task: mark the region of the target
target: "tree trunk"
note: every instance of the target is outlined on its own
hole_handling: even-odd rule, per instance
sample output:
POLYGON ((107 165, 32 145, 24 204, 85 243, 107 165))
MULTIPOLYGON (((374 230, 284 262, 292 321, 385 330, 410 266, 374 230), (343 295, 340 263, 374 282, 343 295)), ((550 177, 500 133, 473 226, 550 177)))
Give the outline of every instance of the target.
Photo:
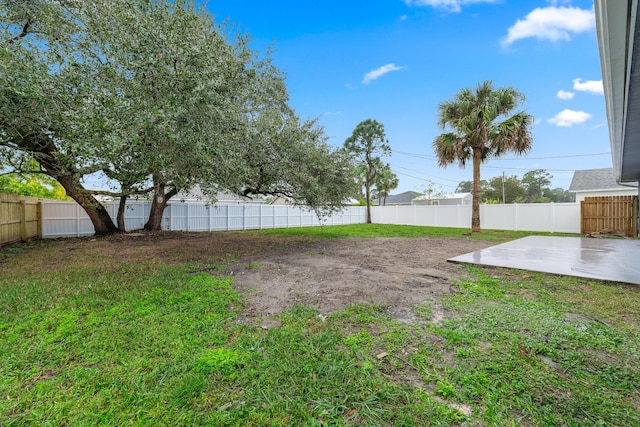
POLYGON ((117 224, 119 231, 124 232, 126 231, 125 226, 125 218, 124 218, 126 206, 126 202, 128 198, 129 197, 125 195, 120 197, 120 198, 117 217, 117 224))
POLYGON ((163 214, 167 203, 171 197, 175 196, 178 192, 176 188, 174 188, 165 194, 164 192, 165 188, 165 184, 159 184, 155 186, 152 203, 148 220, 144 227, 145 230, 150 231, 160 231, 161 229, 163 214))
POLYGON ((113 234, 119 232, 105 208, 99 203, 91 193, 82 187, 78 180, 73 178, 72 174, 63 174, 55 177, 59 183, 63 186, 67 194, 82 207, 89 217, 94 227, 96 235, 104 235, 113 234))
POLYGON ((368 179, 365 184, 366 198, 367 218, 367 224, 371 224, 371 216, 370 195, 370 182, 368 179))
POLYGON ((482 156, 482 148, 478 147, 473 147, 473 180, 472 203, 472 212, 471 231, 472 233, 480 231, 480 210, 479 206, 480 190, 480 167, 482 156))
POLYGON ((45 173, 58 181, 66 191, 66 194, 79 204, 87 214, 91 221, 95 231, 95 235, 105 235, 117 233, 118 230, 105 208, 96 200, 92 193, 85 189, 78 179, 74 174, 73 166, 64 165, 58 154, 58 150, 51 138, 36 134, 30 134, 18 143, 21 149, 32 153, 33 158, 39 163, 45 173))

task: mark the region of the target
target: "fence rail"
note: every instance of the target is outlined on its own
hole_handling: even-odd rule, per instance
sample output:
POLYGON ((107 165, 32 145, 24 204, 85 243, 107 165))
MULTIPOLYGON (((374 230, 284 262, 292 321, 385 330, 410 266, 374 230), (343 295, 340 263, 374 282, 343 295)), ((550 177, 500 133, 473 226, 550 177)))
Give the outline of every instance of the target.
POLYGON ((638 233, 638 196, 603 196, 599 197, 588 197, 581 201, 581 234, 600 233, 613 233, 622 234, 629 237, 637 237, 638 233))
MULTIPOLYGON (((343 211, 321 220, 311 211, 302 207, 267 205, 207 205, 203 203, 170 203, 165 210, 161 229, 187 231, 218 231, 366 223, 366 211, 364 207, 347 207, 343 211)), ((481 227, 487 229, 581 233, 580 204, 576 203, 481 205, 481 227)), ((39 236, 47 238, 87 236, 94 234, 93 225, 83 209, 76 202, 64 201, 42 200, 40 212, 28 213, 24 225, 9 224, 4 218, 8 217, 3 209, 3 242, 9 242, 5 237, 11 225, 12 241, 23 239, 21 234, 16 235, 16 228, 22 232, 26 226, 28 237, 39 236), (41 225, 37 226, 36 218, 42 218, 41 225)), ((471 206, 390 206, 372 208, 372 219, 374 223, 469 228, 471 221, 471 206)), ((142 229, 149 215, 150 206, 148 202, 130 201, 125 212, 125 225, 127 230, 142 229)), ((104 204, 112 219, 117 217, 118 202, 109 202, 104 204)), ((26 207, 30 207, 33 202, 25 202, 26 207)))
MULTIPOLYGON (((282 205, 225 205, 219 204, 209 205, 202 203, 169 203, 163 213, 162 230, 185 231, 225 231, 276 228, 366 223, 366 210, 362 207, 347 207, 342 211, 326 218, 319 219, 314 211, 299 207, 282 205)), ((94 234, 94 228, 89 218, 80 206, 73 202, 47 200, 43 205, 43 237, 47 238, 88 236, 94 234)), ((125 214, 125 229, 130 230, 142 229, 149 215, 150 202, 127 202, 125 214)), ((104 205, 111 217, 116 220, 118 206, 118 202, 108 202, 104 205)))
POLYGON ((41 204, 37 198, 7 194, 0 194, 0 246, 19 241, 42 236, 41 223, 41 204))
MULTIPOLYGON (((580 206, 576 203, 538 203, 534 204, 508 204, 480 205, 481 228, 488 229, 576 233, 580 233, 580 206)), ((471 221, 472 207, 468 205, 438 206, 400 206, 372 207, 372 222, 383 224, 393 224, 464 228, 470 228, 471 221)))

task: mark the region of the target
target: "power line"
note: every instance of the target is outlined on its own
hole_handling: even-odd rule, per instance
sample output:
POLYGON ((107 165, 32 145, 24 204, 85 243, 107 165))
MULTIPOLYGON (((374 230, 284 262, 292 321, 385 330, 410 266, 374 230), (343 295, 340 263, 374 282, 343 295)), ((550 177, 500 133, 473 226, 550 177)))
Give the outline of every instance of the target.
POLYGON ((517 161, 528 160, 558 159, 565 158, 584 157, 593 156, 608 155, 612 154, 609 152, 604 153, 581 154, 571 155, 556 156, 540 157, 532 157, 510 158, 492 158, 492 160, 517 161))
POLYGON ((408 156, 411 157, 421 158, 431 160, 437 160, 437 158, 420 154, 407 152, 396 150, 392 150, 392 153, 395 153, 408 156))
MULTIPOLYGON (((399 169, 403 170, 420 174, 424 173, 423 172, 395 165, 391 164, 391 166, 395 169, 399 169)), ((460 181, 452 179, 433 175, 427 175, 425 176, 430 176, 434 178, 457 183, 460 181)))
POLYGON ((571 172, 575 172, 575 169, 555 169, 539 168, 541 167, 535 168, 521 168, 490 166, 482 165, 481 168, 484 169, 493 169, 506 170, 529 171, 538 170, 540 169, 545 171, 558 172, 564 172, 568 173, 571 172))
MULTIPOLYGON (((602 153, 596 153, 580 154, 570 155, 556 156, 534 157, 505 158, 493 158, 490 160, 511 161, 534 160, 556 159, 582 157, 596 156, 607 155, 611 155, 611 152, 604 152, 602 153)), ((397 150, 393 150, 393 153, 397 153, 403 155, 411 157, 421 158, 431 160, 439 160, 435 157, 417 153, 414 153, 397 150)))
POLYGON ((433 183, 444 187, 455 188, 458 186, 447 185, 449 184, 443 184, 436 182, 435 182, 432 180, 427 179, 418 177, 404 173, 395 171, 397 172, 394 172, 399 175, 401 175, 416 179, 422 181, 433 183))

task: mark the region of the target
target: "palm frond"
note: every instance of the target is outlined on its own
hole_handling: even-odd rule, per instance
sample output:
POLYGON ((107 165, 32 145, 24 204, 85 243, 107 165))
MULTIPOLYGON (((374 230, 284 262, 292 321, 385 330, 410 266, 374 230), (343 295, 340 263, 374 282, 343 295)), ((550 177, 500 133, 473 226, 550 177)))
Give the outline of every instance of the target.
POLYGON ((435 138, 432 144, 438 159, 438 165, 441 167, 457 162, 463 167, 467 160, 471 158, 472 154, 470 147, 463 138, 454 133, 444 133, 435 138))
POLYGON ((533 139, 531 132, 531 125, 533 122, 533 117, 522 110, 493 127, 490 137, 490 146, 493 151, 493 155, 500 156, 508 152, 513 152, 519 155, 525 154, 532 149, 533 139))

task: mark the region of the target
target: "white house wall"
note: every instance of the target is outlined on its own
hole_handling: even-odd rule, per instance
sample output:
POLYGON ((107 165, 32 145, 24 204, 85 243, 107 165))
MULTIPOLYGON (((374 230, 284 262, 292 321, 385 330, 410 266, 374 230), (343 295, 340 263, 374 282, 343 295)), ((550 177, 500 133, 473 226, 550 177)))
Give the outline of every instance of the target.
POLYGON ((575 192, 576 196, 576 202, 579 203, 587 197, 617 196, 638 195, 638 188, 631 188, 627 189, 605 190, 588 191, 580 192, 575 192))

